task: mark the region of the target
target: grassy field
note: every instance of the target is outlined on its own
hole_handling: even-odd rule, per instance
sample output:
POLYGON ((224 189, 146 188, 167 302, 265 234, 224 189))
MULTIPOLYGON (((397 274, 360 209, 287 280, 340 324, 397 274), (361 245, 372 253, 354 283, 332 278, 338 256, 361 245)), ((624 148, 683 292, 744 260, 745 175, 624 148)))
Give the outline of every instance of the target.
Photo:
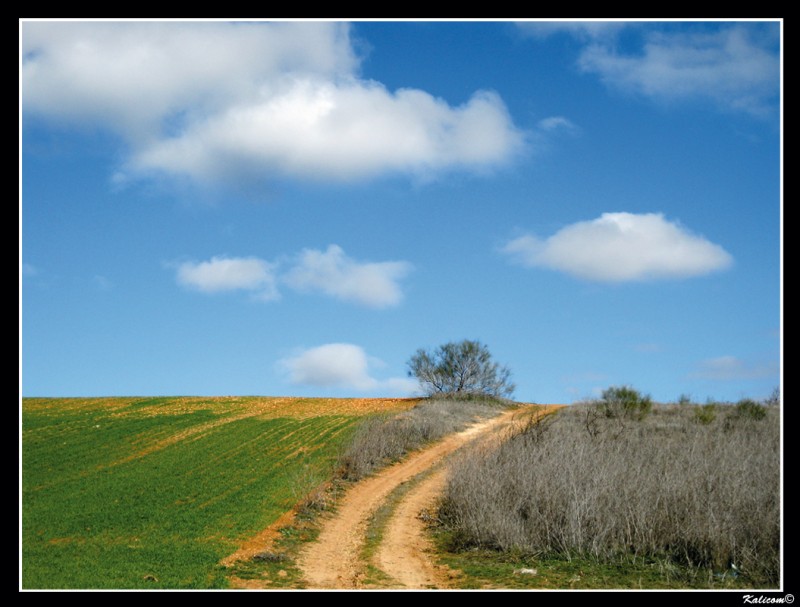
MULTIPOLYGON (((427 403, 410 411, 418 399, 314 399, 246 397, 176 398, 22 399, 22 589, 153 589, 224 588, 250 580, 270 579, 270 587, 304 587, 292 555, 318 531, 311 513, 304 512, 291 526, 282 527, 272 560, 245 559, 229 570, 219 562, 297 505, 332 477, 357 478, 485 412, 482 403, 427 403)), ((434 532, 442 561, 458 572, 458 588, 775 588, 779 575, 779 409, 744 401, 736 405, 677 405, 618 411, 590 403, 570 407, 549 419, 524 427, 496 450, 464 453, 454 461, 434 532)), ((392 503, 376 515, 369 532, 377 537, 392 503)))
POLYGON ((26 589, 65 588, 224 588, 229 583, 219 561, 236 550, 242 541, 269 525, 330 475, 341 448, 365 416, 408 409, 417 401, 397 399, 320 399, 225 397, 195 398, 22 399, 22 587, 26 589))

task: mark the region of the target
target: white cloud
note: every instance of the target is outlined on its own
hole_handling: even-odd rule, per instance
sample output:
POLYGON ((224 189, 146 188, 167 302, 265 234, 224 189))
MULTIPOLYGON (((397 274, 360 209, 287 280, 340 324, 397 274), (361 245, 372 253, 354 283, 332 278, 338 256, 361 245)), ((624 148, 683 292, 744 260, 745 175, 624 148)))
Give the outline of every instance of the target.
POLYGON ((727 355, 701 361, 697 366, 697 370, 689 377, 704 379, 724 381, 733 380, 760 379, 778 375, 779 370, 776 364, 759 364, 749 363, 731 355, 727 355))
POLYGON ((78 22, 24 22, 22 29, 22 64, 21 90, 25 109, 47 116, 92 124, 100 123, 135 139, 158 135, 165 122, 185 113, 188 121, 200 119, 270 84, 272 78, 287 71, 299 71, 334 77, 350 73, 358 64, 350 43, 348 25, 341 23, 287 22, 277 23, 78 22))
POLYGON ((388 392, 405 395, 412 393, 418 387, 417 383, 406 378, 392 378, 381 380, 374 378, 370 373, 370 365, 381 362, 371 360, 360 346, 346 343, 331 343, 303 350, 292 356, 279 361, 278 368, 287 375, 288 380, 293 384, 329 388, 341 388, 352 389, 362 392, 388 392))
POLYGON ((677 33, 668 30, 675 24, 668 23, 625 21, 540 21, 519 23, 520 30, 538 39, 561 33, 569 34, 584 45, 578 60, 578 67, 588 73, 596 74, 609 86, 664 102, 670 102, 693 99, 709 99, 720 107, 760 116, 769 114, 778 102, 780 71, 780 58, 777 50, 778 32, 777 23, 687 23, 686 31, 677 33), (635 29, 643 39, 639 53, 620 49, 621 31, 629 32, 635 29))
POLYGON ((379 83, 358 78, 358 62, 346 23, 62 23, 24 22, 22 34, 23 62, 21 80, 23 107, 26 113, 71 123, 103 126, 124 136, 130 146, 130 157, 115 178, 121 182, 132 176, 155 173, 185 176, 204 181, 279 174, 327 179, 352 179, 389 172, 425 174, 445 169, 479 169, 504 162, 523 146, 523 134, 515 128, 501 99, 493 92, 478 91, 464 104, 456 107, 421 90, 403 89, 392 92, 379 83))
POLYGON ((404 261, 376 262, 358 262, 346 256, 343 250, 337 245, 330 245, 325 252, 306 248, 295 260, 294 265, 282 279, 291 287, 300 291, 318 291, 336 298, 378 308, 397 305, 401 300, 403 295, 398 281, 407 275, 412 265, 404 261))
POLYGON ((580 128, 567 118, 560 116, 553 116, 540 120, 537 124, 539 130, 546 133, 561 132, 568 134, 575 135, 580 132, 580 128))
POLYGON ((389 171, 423 174, 446 168, 490 166, 504 161, 521 146, 522 138, 514 128, 502 102, 495 93, 477 92, 465 105, 454 108, 422 91, 406 89, 391 93, 379 84, 354 81, 338 83, 303 78, 287 81, 280 87, 193 124, 176 137, 163 139, 140 150, 129 165, 139 171, 157 170, 201 179, 267 171, 314 178, 347 179, 366 177, 389 171))
POLYGON ((379 385, 381 391, 389 394, 393 394, 405 396, 409 396, 419 394, 421 390, 421 387, 418 381, 407 377, 393 377, 384 380, 380 380, 379 385))
POLYGON ((647 38, 641 55, 622 54, 607 44, 591 44, 580 54, 579 65, 584 71, 598 74, 607 85, 663 101, 673 101, 696 98, 709 99, 723 107, 759 115, 765 113, 777 100, 779 89, 779 57, 764 41, 756 39, 745 27, 735 26, 713 33, 669 34, 652 32, 647 38))
POLYGON ((256 257, 236 258, 215 256, 211 260, 202 262, 184 262, 176 266, 177 282, 183 286, 206 293, 214 293, 239 290, 249 291, 258 299, 267 301, 277 299, 279 296, 276 288, 274 271, 276 266, 256 257))
POLYGON ((727 268, 732 264, 732 258, 722 247, 691 233, 678 224, 667 221, 659 214, 604 213, 597 219, 572 224, 543 240, 531 235, 525 235, 509 242, 503 249, 512 259, 528 267, 542 267, 561 271, 583 279, 604 282, 621 282, 654 279, 679 278, 701 275, 727 268))
POLYGON ((347 256, 341 247, 332 243, 325 252, 307 248, 294 257, 278 262, 269 262, 257 257, 234 257, 216 256, 207 261, 198 262, 190 261, 167 265, 176 270, 176 281, 182 286, 205 293, 215 293, 229 291, 250 291, 257 300, 269 301, 279 299, 278 285, 282 283, 297 291, 304 292, 318 292, 346 301, 370 307, 380 308, 398 305, 404 296, 399 282, 412 270, 411 264, 404 261, 376 262, 359 262, 347 256), (284 271, 279 271, 282 264, 289 267, 284 271))

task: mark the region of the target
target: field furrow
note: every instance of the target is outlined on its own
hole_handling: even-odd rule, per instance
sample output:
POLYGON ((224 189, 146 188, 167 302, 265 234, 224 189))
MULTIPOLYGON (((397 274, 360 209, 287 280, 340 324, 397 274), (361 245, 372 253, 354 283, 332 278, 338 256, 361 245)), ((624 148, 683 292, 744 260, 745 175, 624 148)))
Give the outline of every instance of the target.
POLYGON ((398 411, 414 405, 413 399, 309 399, 242 397, 202 398, 171 398, 69 399, 23 399, 22 496, 22 588, 226 588, 228 581, 220 560, 292 508, 298 499, 329 476, 341 446, 362 419, 381 411, 398 411))

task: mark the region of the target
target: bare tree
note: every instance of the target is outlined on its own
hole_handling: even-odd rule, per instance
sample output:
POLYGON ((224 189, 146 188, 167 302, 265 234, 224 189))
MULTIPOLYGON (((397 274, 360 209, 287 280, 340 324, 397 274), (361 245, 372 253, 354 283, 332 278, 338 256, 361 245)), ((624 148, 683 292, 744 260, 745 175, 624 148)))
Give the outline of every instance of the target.
POLYGON ((487 347, 478 341, 465 340, 460 342, 451 342, 440 346, 432 352, 420 348, 408 362, 409 376, 417 378, 427 395, 452 396, 482 395, 503 398, 508 398, 513 394, 515 387, 510 380, 511 373, 509 369, 494 362, 487 347))

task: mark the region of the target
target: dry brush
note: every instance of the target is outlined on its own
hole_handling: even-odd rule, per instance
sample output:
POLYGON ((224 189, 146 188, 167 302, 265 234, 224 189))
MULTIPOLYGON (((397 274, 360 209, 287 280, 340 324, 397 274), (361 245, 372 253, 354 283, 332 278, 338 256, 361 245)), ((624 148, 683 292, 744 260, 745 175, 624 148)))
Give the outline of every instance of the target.
POLYGON ((780 465, 779 416, 776 408, 760 408, 755 416, 741 407, 720 405, 713 419, 698 417, 693 406, 655 406, 647 417, 608 415, 599 404, 574 405, 529 426, 494 451, 467 453, 454 463, 439 513, 454 549, 476 547, 529 553, 609 559, 631 555, 664 558, 693 568, 747 575, 755 584, 776 585, 780 574, 780 465))

